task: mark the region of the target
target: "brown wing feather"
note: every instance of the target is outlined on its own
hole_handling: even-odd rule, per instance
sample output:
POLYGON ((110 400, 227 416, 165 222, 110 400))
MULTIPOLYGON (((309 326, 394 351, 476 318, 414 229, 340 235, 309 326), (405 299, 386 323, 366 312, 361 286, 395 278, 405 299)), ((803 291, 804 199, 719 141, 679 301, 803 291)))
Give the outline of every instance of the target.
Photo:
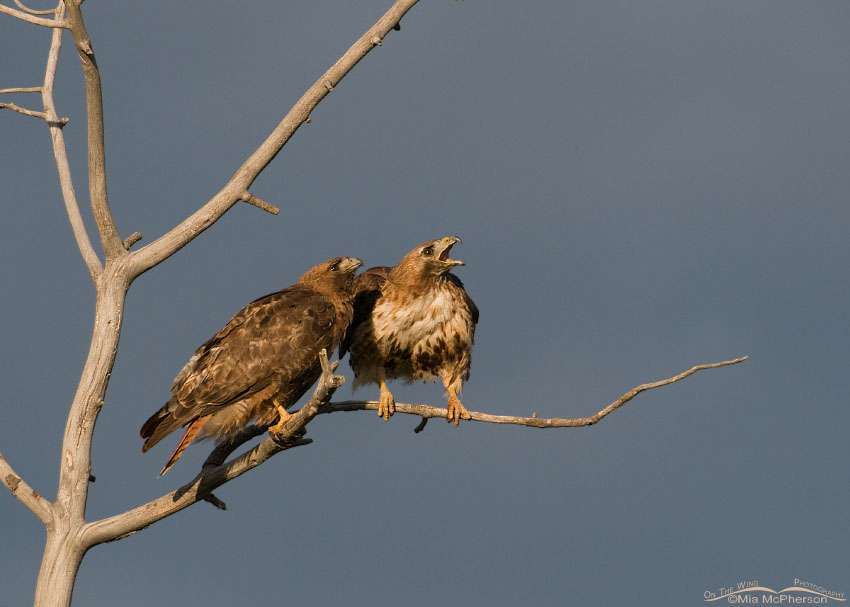
POLYGON ((145 452, 168 434, 200 417, 220 411, 224 407, 248 398, 273 383, 280 386, 281 405, 292 405, 319 376, 318 352, 324 347, 330 351, 337 345, 339 330, 333 330, 336 322, 336 311, 330 299, 318 292, 295 285, 252 302, 233 317, 226 326, 197 350, 192 358, 176 378, 172 386, 173 397, 143 425, 140 434, 147 439, 143 447, 145 452))

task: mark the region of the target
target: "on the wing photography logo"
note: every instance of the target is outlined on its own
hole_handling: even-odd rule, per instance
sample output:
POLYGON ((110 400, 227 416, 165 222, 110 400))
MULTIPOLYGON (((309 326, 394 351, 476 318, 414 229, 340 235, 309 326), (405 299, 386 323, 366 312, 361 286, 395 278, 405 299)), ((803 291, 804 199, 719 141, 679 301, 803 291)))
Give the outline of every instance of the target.
POLYGON ((838 592, 813 583, 795 578, 793 585, 777 590, 761 585, 758 580, 752 580, 740 581, 731 586, 707 590, 703 594, 705 602, 721 601, 732 604, 757 605, 806 605, 829 604, 829 601, 847 601, 845 592, 838 592))

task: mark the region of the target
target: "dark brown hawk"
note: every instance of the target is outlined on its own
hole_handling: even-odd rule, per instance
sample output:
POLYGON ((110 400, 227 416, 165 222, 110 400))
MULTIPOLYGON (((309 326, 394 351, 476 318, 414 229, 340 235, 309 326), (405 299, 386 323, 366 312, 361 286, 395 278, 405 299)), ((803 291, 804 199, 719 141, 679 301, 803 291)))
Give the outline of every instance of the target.
POLYGON ((192 441, 215 436, 221 443, 253 421, 264 426, 278 420, 277 429, 291 417, 287 411, 317 380, 322 372, 318 354, 324 348, 329 354, 339 345, 353 316, 354 272, 363 264, 358 258, 338 257, 311 268, 294 285, 256 300, 242 309, 217 333, 199 348, 173 381, 171 399, 144 423, 140 431, 144 453, 175 429, 186 428, 183 437, 160 473, 164 474, 177 460, 192 441))
POLYGON ((458 396, 464 381, 469 377, 475 327, 479 316, 478 308, 466 292, 460 279, 450 273, 450 269, 464 263, 448 257, 453 244, 461 242, 460 238, 452 236, 427 242, 413 249, 394 268, 376 267, 365 271, 355 279, 354 318, 339 353, 350 350, 350 364, 355 373, 354 388, 376 382, 380 387, 378 414, 386 420, 395 412, 394 397, 385 383, 387 379, 404 378, 409 382, 442 380, 448 395, 447 418, 457 426, 460 418, 471 419, 458 396))

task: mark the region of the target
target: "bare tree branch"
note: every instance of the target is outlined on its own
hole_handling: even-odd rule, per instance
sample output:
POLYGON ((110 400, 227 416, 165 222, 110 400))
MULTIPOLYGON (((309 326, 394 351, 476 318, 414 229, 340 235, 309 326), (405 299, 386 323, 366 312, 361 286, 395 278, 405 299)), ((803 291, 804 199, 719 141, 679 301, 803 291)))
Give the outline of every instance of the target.
MULTIPOLYGON (((502 416, 470 411, 471 420, 490 423, 519 425, 538 428, 581 427, 595 424, 608 415, 631 400, 641 392, 670 384, 681 380, 701 370, 709 369, 736 364, 745 361, 749 357, 745 356, 736 359, 715 363, 699 365, 670 378, 650 383, 642 384, 632 389, 603 409, 590 417, 570 418, 539 418, 534 415, 530 417, 502 416)), ((419 404, 408 404, 396 403, 396 412, 420 416, 424 419, 433 418, 446 418, 448 409, 419 404)), ((318 414, 332 413, 340 411, 377 410, 378 401, 360 401, 348 400, 324 405, 319 409, 318 414)))
MULTIPOLYGON (((256 467, 281 451, 312 443, 312 440, 302 438, 305 426, 314 418, 322 405, 329 402, 335 390, 344 383, 345 377, 334 375, 337 363, 329 366, 326 353, 323 349, 320 355, 323 371, 311 399, 291 417, 278 434, 270 436, 245 453, 225 463, 224 459, 240 445, 232 440, 225 449, 217 448, 214 452, 222 459, 221 463, 214 463, 211 456, 195 478, 178 489, 148 503, 118 515, 86 524, 81 533, 83 544, 88 547, 121 538, 136 532, 199 501, 209 501, 218 507, 224 503, 211 495, 214 489, 256 467)), ((252 438, 243 433, 246 441, 252 438)), ((262 429, 253 436, 266 430, 262 429)))
MULTIPOLYGON (((79 208, 72 179, 62 127, 64 123, 56 114, 53 91, 59 54, 62 42, 62 30, 54 30, 49 51, 44 82, 39 89, 42 93, 45 118, 49 126, 55 160, 58 172, 61 190, 67 213, 78 248, 92 278, 95 282, 103 269, 99 258, 92 245, 79 208)), ((63 18, 65 10, 64 1, 60 0, 55 10, 57 19, 63 18)))
POLYGON ((45 119, 45 113, 43 112, 26 109, 19 106, 15 104, 10 102, 11 103, 0 103, 0 109, 6 108, 28 116, 45 119))
POLYGON ((135 276, 140 275, 164 260, 181 248, 214 223, 240 199, 263 169, 268 165, 321 101, 376 45, 401 19, 419 0, 397 0, 385 14, 347 50, 345 54, 310 87, 256 151, 252 153, 222 190, 197 211, 163 236, 132 254, 131 258, 135 276))
POLYGON ((141 240, 143 237, 142 233, 137 231, 133 233, 125 239, 124 238, 123 244, 124 248, 128 250, 132 247, 132 245, 141 240))
POLYGON ((99 232, 107 261, 127 253, 119 234, 109 207, 106 183, 106 167, 101 79, 89 36, 85 27, 80 7, 81 0, 66 0, 64 4, 67 10, 70 29, 76 45, 81 62, 85 79, 86 89, 88 157, 90 201, 94 218, 99 232))
POLYGON ((56 9, 38 10, 32 9, 26 6, 19 0, 14 0, 16 5, 21 9, 30 14, 35 15, 41 15, 56 14, 56 9))
MULTIPOLYGON (((219 446, 211 453, 197 477, 179 489, 137 508, 112 517, 88 524, 83 536, 87 546, 117 539, 145 528, 151 524, 199 501, 211 501, 220 507, 221 501, 216 498, 209 500, 209 496, 214 489, 255 467, 283 450, 311 442, 307 439, 299 438, 307 424, 317 415, 343 411, 377 410, 377 401, 355 401, 329 402, 333 393, 345 378, 332 375, 337 363, 323 368, 323 374, 310 401, 294 414, 277 437, 269 437, 244 454, 226 463, 223 461, 243 443, 265 432, 265 428, 249 426, 230 442, 219 446)), ((592 416, 572 419, 502 416, 470 411, 473 421, 520 425, 539 428, 578 427, 594 424, 644 391, 677 382, 701 370, 736 364, 745 361, 747 356, 718 363, 699 365, 670 378, 637 386, 592 416)), ((396 403, 396 412, 420 416, 424 419, 436 417, 445 418, 447 409, 425 405, 396 403)), ((326 356, 322 365, 327 364, 326 356)))
POLYGON ((12 468, 5 458, 0 453, 0 478, 15 498, 22 502, 29 509, 47 526, 51 525, 53 521, 53 516, 52 503, 47 500, 25 482, 12 468))
POLYGON ((246 191, 241 196, 241 200, 249 204, 275 215, 278 215, 280 211, 279 208, 261 199, 246 191))
MULTIPOLYGON (((19 88, 14 88, 0 89, 0 94, 19 93, 28 93, 41 92, 41 87, 17 87, 19 88)), ((54 11, 50 11, 51 13, 54 11)))
POLYGON ((68 20, 62 19, 50 19, 34 16, 34 14, 42 14, 38 13, 30 14, 27 12, 20 11, 4 5, 0 4, 0 13, 5 13, 10 15, 23 21, 37 25, 54 28, 61 28, 68 29, 70 26, 68 20))

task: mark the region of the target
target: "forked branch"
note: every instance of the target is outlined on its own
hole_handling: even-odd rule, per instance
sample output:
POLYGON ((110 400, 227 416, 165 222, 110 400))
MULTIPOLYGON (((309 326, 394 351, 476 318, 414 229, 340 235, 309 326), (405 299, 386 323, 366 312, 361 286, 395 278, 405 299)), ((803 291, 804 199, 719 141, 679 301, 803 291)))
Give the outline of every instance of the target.
MULTIPOLYGON (((34 111, 21 108, 13 103, 0 103, 0 108, 7 108, 31 116, 45 120, 50 130, 54 155, 59 177, 61 191, 73 232, 82 256, 94 281, 102 269, 98 256, 92 246, 79 209, 72 180, 62 128, 67 124, 68 119, 64 117, 60 118, 56 112, 53 92, 59 53, 62 42, 62 29, 57 28, 53 30, 43 84, 37 87, 21 87, 0 89, 0 94, 15 93, 41 93, 44 111, 34 111)), ((33 15, 52 14, 57 21, 64 21, 65 5, 63 0, 59 0, 55 9, 40 11, 28 8, 17 0, 16 4, 22 9, 33 15)))

